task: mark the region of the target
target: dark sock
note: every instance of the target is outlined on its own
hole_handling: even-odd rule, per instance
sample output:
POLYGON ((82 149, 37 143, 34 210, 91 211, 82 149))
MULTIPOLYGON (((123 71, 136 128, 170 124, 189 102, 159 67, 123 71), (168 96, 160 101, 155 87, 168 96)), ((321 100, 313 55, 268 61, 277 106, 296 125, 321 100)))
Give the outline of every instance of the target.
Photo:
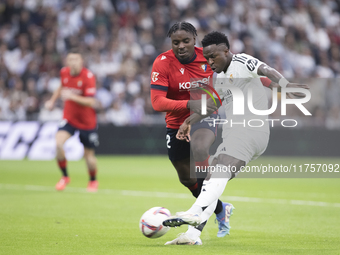
POLYGON ((222 201, 220 200, 218 200, 215 211, 214 212, 216 215, 220 213, 221 211, 222 213, 223 208, 222 201))
POLYGON ((198 189, 198 183, 195 183, 195 184, 187 188, 191 191, 191 192, 193 196, 197 198, 200 192, 200 189, 198 189))
POLYGON ((96 176, 97 170, 96 169, 94 170, 88 170, 89 175, 90 177, 90 181, 95 181, 96 180, 96 176))
POLYGON ((207 222, 208 221, 205 221, 198 226, 195 228, 197 229, 202 232, 202 231, 205 226, 207 222))
POLYGON ((68 177, 67 169, 66 165, 67 167, 67 163, 66 159, 63 160, 59 161, 61 160, 56 161, 58 162, 58 165, 64 177, 68 177))

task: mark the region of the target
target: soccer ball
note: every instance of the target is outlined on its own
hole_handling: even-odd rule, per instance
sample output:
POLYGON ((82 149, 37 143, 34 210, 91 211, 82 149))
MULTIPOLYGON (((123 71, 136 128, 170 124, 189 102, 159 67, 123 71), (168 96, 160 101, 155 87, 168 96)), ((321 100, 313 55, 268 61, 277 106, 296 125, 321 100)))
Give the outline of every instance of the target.
POLYGON ((169 210, 163 207, 153 207, 145 212, 142 216, 140 220, 139 225, 140 229, 144 236, 148 237, 149 238, 157 238, 162 236, 167 233, 170 228, 162 225, 162 222, 171 216, 171 214, 169 210))

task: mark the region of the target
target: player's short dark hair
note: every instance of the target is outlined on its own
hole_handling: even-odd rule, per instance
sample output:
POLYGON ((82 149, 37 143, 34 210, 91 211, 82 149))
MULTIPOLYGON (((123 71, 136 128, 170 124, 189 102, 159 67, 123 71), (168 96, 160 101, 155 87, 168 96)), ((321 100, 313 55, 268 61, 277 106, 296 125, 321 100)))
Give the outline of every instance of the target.
POLYGON ((183 30, 188 32, 192 34, 194 35, 192 36, 197 36, 197 31, 195 27, 190 23, 185 21, 181 21, 183 22, 176 22, 169 30, 167 36, 170 37, 171 37, 172 34, 179 30, 183 30))
POLYGON ((226 44, 229 50, 230 46, 229 41, 226 35, 223 33, 215 31, 213 31, 204 36, 203 40, 201 42, 203 47, 205 47, 214 44, 218 45, 219 44, 226 44))

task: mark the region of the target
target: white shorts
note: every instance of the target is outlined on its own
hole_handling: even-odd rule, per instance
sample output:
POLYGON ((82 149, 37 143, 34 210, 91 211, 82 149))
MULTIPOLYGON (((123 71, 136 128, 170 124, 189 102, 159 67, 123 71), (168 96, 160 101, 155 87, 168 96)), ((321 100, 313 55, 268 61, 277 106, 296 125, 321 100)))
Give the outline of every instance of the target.
POLYGON ((256 159, 262 154, 263 154, 267 147, 269 140, 269 133, 255 130, 247 129, 239 128, 241 129, 232 129, 227 132, 227 136, 223 138, 223 142, 219 145, 215 154, 210 157, 211 163, 214 158, 216 158, 221 154, 226 154, 233 157, 246 162, 247 165, 251 161, 256 159))

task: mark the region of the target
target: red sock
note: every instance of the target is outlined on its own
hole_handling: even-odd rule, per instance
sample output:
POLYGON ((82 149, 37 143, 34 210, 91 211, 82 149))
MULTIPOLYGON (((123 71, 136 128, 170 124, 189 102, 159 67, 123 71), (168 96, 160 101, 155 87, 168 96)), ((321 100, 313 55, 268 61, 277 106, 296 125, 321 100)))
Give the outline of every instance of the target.
POLYGON ((66 165, 67 167, 67 160, 65 159, 63 160, 57 160, 58 164, 59 167, 63 175, 63 176, 67 177, 68 175, 66 165))
POLYGON ((199 194, 198 185, 197 181, 195 184, 189 187, 187 187, 191 192, 193 195, 193 196, 197 198, 199 194))
POLYGON ((209 166, 209 161, 208 163, 210 156, 209 156, 203 161, 199 161, 201 162, 197 161, 195 162, 195 166, 199 166, 200 168, 204 167, 202 168, 207 167, 209 166))
POLYGON ((198 185, 197 181, 195 184, 187 188, 191 191, 192 191, 196 189, 197 189, 198 185))
POLYGON ((58 160, 58 164, 61 169, 66 168, 67 162, 67 160, 65 159, 63 160, 58 160))
POLYGON ((96 180, 97 169, 92 170, 88 169, 89 177, 90 175, 90 180, 92 181, 96 180))

